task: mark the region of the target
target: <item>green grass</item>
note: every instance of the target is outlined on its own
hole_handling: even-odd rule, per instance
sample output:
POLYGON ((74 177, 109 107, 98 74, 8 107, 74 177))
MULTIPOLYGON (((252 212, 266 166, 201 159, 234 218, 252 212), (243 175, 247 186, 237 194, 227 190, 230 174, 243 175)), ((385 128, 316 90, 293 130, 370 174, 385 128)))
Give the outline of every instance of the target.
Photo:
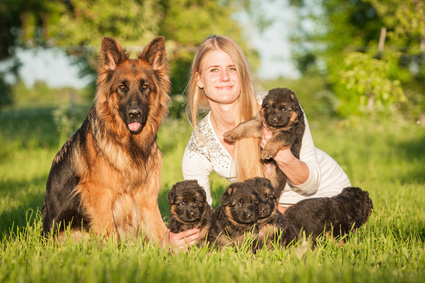
MULTIPOLYGON (((289 248, 270 251, 262 250, 254 255, 241 250, 210 251, 194 248, 187 253, 172 255, 166 251, 142 242, 115 246, 111 241, 101 244, 94 240, 79 244, 67 243, 60 246, 51 241, 44 243, 40 240, 41 224, 41 209, 43 202, 46 182, 51 162, 62 143, 64 133, 56 125, 51 109, 0 112, 0 282, 130 282, 245 282, 423 282, 425 275, 425 217, 423 211, 425 200, 425 128, 395 119, 351 119, 347 121, 336 121, 325 119, 310 119, 310 125, 316 145, 336 159, 346 171, 354 185, 369 191, 374 203, 374 210, 367 224, 347 239, 347 244, 341 247, 335 242, 322 240, 314 251, 306 250, 299 244, 289 248)), ((160 209, 165 222, 169 216, 166 194, 174 183, 182 180, 180 165, 183 152, 191 131, 186 121, 168 120, 160 130, 158 140, 164 156, 163 184, 159 199, 160 209)), ((213 180, 213 197, 217 203, 228 182, 214 175, 213 180)))

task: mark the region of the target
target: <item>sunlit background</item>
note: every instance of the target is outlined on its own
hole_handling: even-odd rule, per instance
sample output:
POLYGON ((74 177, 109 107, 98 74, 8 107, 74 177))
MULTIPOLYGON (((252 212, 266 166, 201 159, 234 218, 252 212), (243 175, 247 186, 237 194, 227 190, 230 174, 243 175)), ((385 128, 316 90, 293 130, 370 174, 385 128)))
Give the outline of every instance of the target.
MULTIPOLYGON (((68 101, 69 89, 74 89, 75 103, 91 103, 95 93, 94 85, 96 62, 102 36, 111 36, 132 51, 140 51, 147 42, 159 35, 165 36, 173 86, 172 97, 176 96, 175 102, 185 100, 180 97, 186 84, 190 66, 196 47, 210 34, 223 34, 232 37, 241 45, 252 67, 253 74, 259 78, 261 88, 266 90, 272 86, 291 86, 304 101, 314 101, 321 107, 315 107, 310 115, 331 115, 339 117, 362 116, 371 112, 384 115, 396 111, 408 120, 415 122, 423 120, 425 109, 424 88, 425 17, 423 1, 411 1, 395 0, 388 1, 368 0, 363 1, 275 0, 165 1, 151 0, 109 1, 105 0, 95 1, 5 0, 0 5, 1 26, 0 33, 0 82, 3 86, 0 91, 0 110, 47 105, 54 106, 68 101)), ((171 115, 180 117, 182 108, 175 104, 171 115)))

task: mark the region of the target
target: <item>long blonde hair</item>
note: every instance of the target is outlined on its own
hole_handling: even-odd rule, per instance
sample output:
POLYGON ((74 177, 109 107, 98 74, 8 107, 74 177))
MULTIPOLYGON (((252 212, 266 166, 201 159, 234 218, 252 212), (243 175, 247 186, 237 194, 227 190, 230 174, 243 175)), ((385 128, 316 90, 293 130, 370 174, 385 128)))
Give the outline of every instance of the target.
MULTIPOLYGON (((216 50, 221 50, 227 53, 230 57, 235 65, 239 80, 241 93, 238 102, 238 109, 235 118, 236 125, 251 118, 258 112, 260 107, 255 94, 248 63, 241 48, 234 40, 226 36, 214 36, 205 39, 198 48, 192 65, 191 76, 186 91, 188 94, 188 103, 187 112, 189 120, 196 134, 197 134, 197 121, 199 112, 205 112, 209 110, 208 100, 197 84, 197 74, 201 74, 201 65, 204 58, 208 52, 216 50)), ((259 176, 264 177, 265 175, 259 154, 259 150, 261 140, 257 138, 247 138, 235 142, 235 155, 237 178, 238 182, 246 179, 259 176)))

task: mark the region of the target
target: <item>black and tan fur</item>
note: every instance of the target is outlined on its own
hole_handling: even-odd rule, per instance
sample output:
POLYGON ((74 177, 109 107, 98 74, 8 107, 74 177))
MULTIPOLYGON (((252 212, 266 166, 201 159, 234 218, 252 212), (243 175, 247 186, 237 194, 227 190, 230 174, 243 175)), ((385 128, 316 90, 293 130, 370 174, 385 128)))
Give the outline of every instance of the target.
POLYGON ((278 205, 277 192, 268 179, 257 177, 243 181, 254 187, 258 196, 259 204, 259 218, 257 222, 259 231, 258 238, 260 242, 260 247, 266 245, 269 249, 276 246, 285 246, 297 240, 300 232, 299 228, 286 219, 282 213, 278 209, 278 205))
POLYGON ((70 225, 71 237, 78 238, 87 236, 91 233, 105 237, 117 236, 121 239, 132 237, 143 231, 150 240, 159 241, 162 237, 165 228, 159 210, 157 200, 161 182, 162 156, 157 144, 157 132, 168 111, 167 105, 170 88, 164 38, 158 37, 148 44, 136 59, 129 59, 129 53, 122 49, 116 41, 109 37, 103 37, 98 67, 97 92, 94 104, 83 124, 65 144, 54 158, 47 183, 44 205, 42 210, 43 218, 43 234, 57 233, 62 234, 64 227, 70 225))
POLYGON ((272 132, 272 136, 260 153, 264 163, 271 163, 275 165, 276 169, 276 173, 270 178, 274 187, 278 190, 278 197, 282 191, 287 181, 287 177, 278 168, 272 159, 281 148, 289 147, 294 156, 299 159, 305 127, 304 114, 300 106, 297 98, 294 92, 286 88, 276 88, 269 91, 263 100, 261 110, 254 117, 247 121, 240 124, 233 129, 224 133, 223 138, 229 141, 235 141, 243 138, 252 137, 261 138, 263 133, 263 126, 272 132))
POLYGON ((303 200, 288 208, 284 214, 287 219, 296 225, 305 232, 306 236, 311 236, 313 241, 321 234, 335 238, 339 238, 352 232, 359 228, 366 223, 373 209, 373 204, 368 192, 356 187, 347 187, 339 194, 333 197, 327 197, 307 199, 303 200))
POLYGON ((250 186, 241 182, 237 182, 229 185, 225 192, 221 195, 221 205, 216 208, 213 217, 213 223, 209 233, 208 240, 210 244, 219 247, 231 246, 235 245, 240 246, 246 242, 251 240, 251 245, 256 244, 256 237, 258 233, 258 228, 256 224, 259 216, 258 203, 258 199, 253 187, 250 186))
POLYGON ((198 228, 200 237, 197 241, 197 246, 200 247, 205 244, 208 234, 210 228, 212 223, 213 211, 211 207, 208 203, 205 191, 198 183, 196 180, 185 180, 187 181, 177 182, 167 194, 168 203, 170 207, 170 219, 167 226, 172 233, 179 233, 194 228, 198 228))

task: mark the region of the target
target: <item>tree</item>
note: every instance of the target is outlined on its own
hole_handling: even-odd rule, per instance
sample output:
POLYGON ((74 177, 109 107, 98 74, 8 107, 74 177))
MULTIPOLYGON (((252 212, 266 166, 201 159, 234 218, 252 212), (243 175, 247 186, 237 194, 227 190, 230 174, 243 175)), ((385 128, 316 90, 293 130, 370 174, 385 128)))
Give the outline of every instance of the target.
POLYGON ((146 44, 156 36, 163 34, 166 38, 166 45, 171 66, 171 79, 173 83, 173 93, 181 93, 186 83, 194 53, 197 47, 204 38, 212 34, 225 34, 235 39, 242 47, 251 61, 258 56, 246 43, 242 35, 242 29, 232 15, 236 8, 240 8, 242 4, 249 0, 194 0, 80 0, 3 0, 0 4, 0 17, 1 21, 0 34, 0 60, 13 57, 17 47, 28 48, 36 46, 64 48, 68 54, 77 57, 82 75, 93 74, 96 68, 96 60, 100 47, 101 38, 106 35, 116 38, 121 44, 131 50, 140 51, 143 44, 146 44))
POLYGON ((423 51, 419 52, 424 32, 423 2, 416 0, 392 0, 388 1, 368 0, 362 1, 358 0, 346 1, 337 0, 323 1, 314 1, 290 0, 291 4, 298 7, 299 14, 302 18, 300 25, 292 39, 296 46, 295 54, 298 61, 300 70, 305 73, 314 72, 325 76, 330 88, 341 101, 339 111, 341 115, 363 112, 378 108, 371 106, 373 101, 383 103, 381 109, 392 110, 395 105, 400 108, 407 103, 405 98, 419 97, 421 107, 417 107, 418 103, 411 103, 410 107, 416 107, 416 113, 425 110, 423 96, 418 94, 424 92, 423 74, 425 70, 423 51), (396 92, 380 93, 387 90, 397 88, 396 92), (369 100, 369 107, 363 107, 365 102, 369 100), (353 82, 364 85, 354 87, 353 82), (368 70, 372 75, 368 75, 364 70, 368 70), (402 95, 398 86, 404 91, 402 95), (304 28, 311 25, 315 28, 304 28), (383 100, 377 98, 389 97, 383 100), (384 35, 387 30, 389 36, 384 35))

